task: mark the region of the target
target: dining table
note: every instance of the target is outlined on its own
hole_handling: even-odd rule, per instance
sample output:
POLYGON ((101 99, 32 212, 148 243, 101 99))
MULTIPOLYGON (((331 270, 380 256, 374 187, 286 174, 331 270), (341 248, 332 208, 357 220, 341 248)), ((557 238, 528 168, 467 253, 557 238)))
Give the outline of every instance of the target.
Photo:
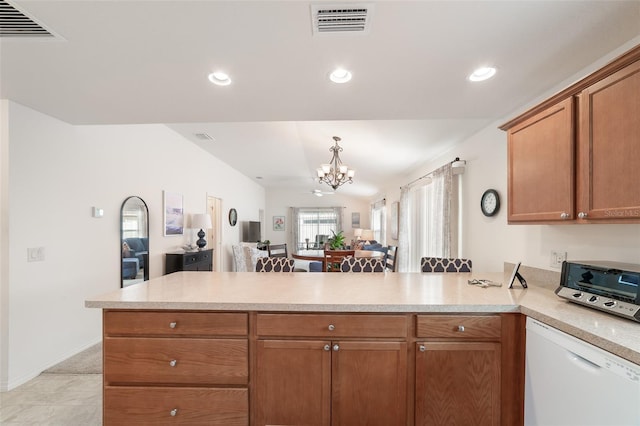
MULTIPOLYGON (((326 272, 326 264, 324 254, 324 250, 320 249, 302 249, 291 253, 291 255, 294 259, 314 261, 318 261, 322 262, 322 270, 326 272)), ((355 250, 354 258, 385 258, 386 253, 381 251, 367 250, 355 250)))

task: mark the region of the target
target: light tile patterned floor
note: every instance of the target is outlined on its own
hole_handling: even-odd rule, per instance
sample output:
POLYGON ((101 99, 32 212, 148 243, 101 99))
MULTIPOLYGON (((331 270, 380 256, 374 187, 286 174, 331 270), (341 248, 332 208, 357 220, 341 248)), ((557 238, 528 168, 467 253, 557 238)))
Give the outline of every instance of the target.
POLYGON ((8 392, 0 392, 0 425, 7 426, 21 425, 38 426, 100 426, 102 422, 102 374, 42 374, 34 379, 8 392))

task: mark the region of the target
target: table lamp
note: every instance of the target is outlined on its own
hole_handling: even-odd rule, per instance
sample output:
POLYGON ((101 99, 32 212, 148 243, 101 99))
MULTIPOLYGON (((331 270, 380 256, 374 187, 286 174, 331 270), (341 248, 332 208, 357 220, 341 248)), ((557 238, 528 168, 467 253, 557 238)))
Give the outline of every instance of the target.
POLYGON ((196 242, 196 244, 201 251, 205 247, 207 243, 205 239, 204 240, 205 234, 204 229, 208 229, 212 228, 211 218, 209 214, 193 214, 192 217, 192 228, 195 229, 201 228, 197 235, 199 238, 196 242))

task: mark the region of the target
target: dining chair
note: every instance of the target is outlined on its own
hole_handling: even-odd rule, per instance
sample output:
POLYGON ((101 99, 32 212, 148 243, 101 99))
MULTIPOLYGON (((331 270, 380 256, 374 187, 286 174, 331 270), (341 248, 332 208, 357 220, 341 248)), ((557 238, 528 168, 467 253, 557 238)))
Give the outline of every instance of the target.
POLYGON ((471 259, 455 258, 424 257, 421 260, 421 272, 472 272, 472 263, 471 259))
POLYGON ((256 272, 294 272, 294 265, 295 261, 292 259, 281 257, 262 257, 257 259, 256 268, 256 272))
POLYGON ((382 258, 362 258, 348 257, 343 259, 340 266, 340 270, 343 272, 379 272, 385 272, 385 260, 382 258))
POLYGON ((341 272, 340 266, 343 259, 347 257, 355 257, 355 250, 330 250, 324 249, 324 258, 325 270, 328 272, 341 272))
POLYGON ((396 270, 397 258, 397 251, 398 247, 396 246, 389 245, 388 247, 387 245, 387 251, 385 259, 385 266, 387 270, 391 272, 395 272, 396 270))
POLYGON ((268 245, 267 250, 268 248, 268 256, 271 257, 282 257, 287 258, 288 256, 287 245, 286 243, 282 244, 278 244, 268 245))

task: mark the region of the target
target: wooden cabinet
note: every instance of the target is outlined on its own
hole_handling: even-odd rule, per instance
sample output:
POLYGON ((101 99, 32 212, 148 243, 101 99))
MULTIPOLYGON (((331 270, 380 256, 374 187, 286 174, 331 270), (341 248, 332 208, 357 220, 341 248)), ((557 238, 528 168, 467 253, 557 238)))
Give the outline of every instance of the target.
POLYGON ((508 222, 559 221, 574 219, 575 181, 574 105, 573 98, 568 98, 519 124, 508 131, 508 222))
POLYGON ((258 314, 257 319, 257 333, 255 401, 255 425, 284 424, 327 425, 407 425, 407 345, 408 317, 404 315, 380 315, 258 314), (285 340, 276 337, 294 337, 298 338, 285 340))
POLYGON ((640 223, 640 187, 637 183, 636 168, 640 161, 640 45, 611 63, 501 127, 508 135, 508 223, 554 223, 563 222, 586 223, 640 223))
POLYGON ((591 221, 640 219, 640 186, 638 176, 638 170, 640 163, 640 60, 583 90, 580 96, 580 126, 578 151, 579 179, 578 216, 591 221))
POLYGON ((416 331, 417 339, 415 351, 415 425, 465 425, 469 424, 487 426, 522 424, 520 403, 513 404, 508 392, 522 393, 517 389, 522 386, 523 378, 517 368, 523 368, 522 339, 519 335, 522 325, 518 316, 482 315, 418 315, 416 319, 416 331), (503 355, 514 358, 503 363, 503 355), (502 341, 507 339, 512 340, 503 347, 502 341))
POLYGON ((249 370, 248 313, 236 313, 149 311, 117 311, 105 310, 104 315, 104 404, 103 419, 105 425, 183 424, 232 425, 249 425, 249 370))
POLYGON ((212 271, 213 253, 213 249, 210 249, 193 252, 178 252, 166 253, 165 274, 181 271, 212 271))

